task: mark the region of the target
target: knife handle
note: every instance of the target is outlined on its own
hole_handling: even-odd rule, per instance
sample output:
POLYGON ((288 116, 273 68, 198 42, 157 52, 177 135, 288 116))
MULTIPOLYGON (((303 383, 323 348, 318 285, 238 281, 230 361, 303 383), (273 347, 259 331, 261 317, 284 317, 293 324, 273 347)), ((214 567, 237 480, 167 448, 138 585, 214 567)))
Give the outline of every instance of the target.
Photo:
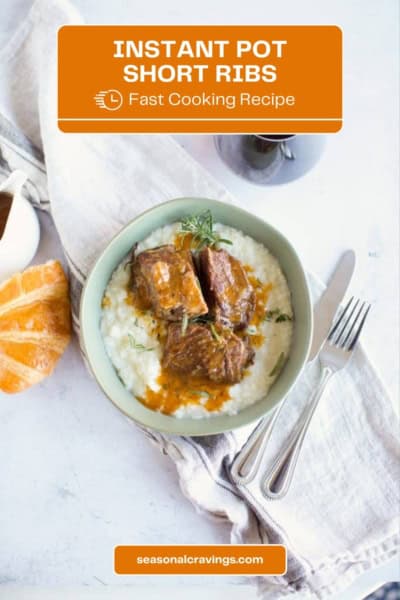
POLYGON ((325 366, 322 370, 319 385, 315 391, 299 425, 292 436, 289 440, 287 446, 283 452, 278 458, 264 479, 261 485, 261 489, 264 496, 271 500, 277 500, 283 498, 287 493, 291 483, 297 462, 303 443, 305 436, 314 413, 322 396, 327 384, 333 373, 333 370, 325 366))

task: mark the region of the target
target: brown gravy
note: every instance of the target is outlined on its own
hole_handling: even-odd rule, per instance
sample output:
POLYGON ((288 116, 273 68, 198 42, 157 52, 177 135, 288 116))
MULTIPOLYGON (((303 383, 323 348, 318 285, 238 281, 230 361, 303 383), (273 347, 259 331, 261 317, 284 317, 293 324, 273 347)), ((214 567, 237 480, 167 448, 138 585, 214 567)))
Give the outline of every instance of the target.
POLYGON ((0 192, 0 241, 2 238, 5 230, 9 215, 12 204, 13 198, 10 194, 4 192, 0 192))

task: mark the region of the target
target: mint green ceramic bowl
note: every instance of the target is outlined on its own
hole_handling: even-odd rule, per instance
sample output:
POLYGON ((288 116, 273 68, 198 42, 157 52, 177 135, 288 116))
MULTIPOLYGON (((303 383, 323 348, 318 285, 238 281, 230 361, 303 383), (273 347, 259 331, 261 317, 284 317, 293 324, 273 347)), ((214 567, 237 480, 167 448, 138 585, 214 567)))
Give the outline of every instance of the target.
POLYGON ((113 239, 99 257, 88 278, 82 296, 80 314, 81 335, 85 352, 91 369, 99 385, 111 401, 125 414, 141 425, 168 433, 198 436, 214 434, 243 426, 265 415, 288 393, 302 369, 308 356, 312 330, 312 307, 305 273, 296 252, 283 235, 261 219, 232 205, 204 198, 181 198, 158 205, 134 219, 113 239), (295 316, 294 335, 290 356, 283 370, 266 397, 235 415, 229 416, 225 415, 200 419, 178 419, 148 409, 127 391, 113 367, 106 353, 100 330, 101 301, 106 287, 114 270, 131 249, 134 243, 145 238, 154 230, 166 224, 176 222, 186 215, 197 213, 207 209, 211 210, 215 221, 239 229, 263 244, 276 256, 287 278, 292 297, 292 302, 295 316))

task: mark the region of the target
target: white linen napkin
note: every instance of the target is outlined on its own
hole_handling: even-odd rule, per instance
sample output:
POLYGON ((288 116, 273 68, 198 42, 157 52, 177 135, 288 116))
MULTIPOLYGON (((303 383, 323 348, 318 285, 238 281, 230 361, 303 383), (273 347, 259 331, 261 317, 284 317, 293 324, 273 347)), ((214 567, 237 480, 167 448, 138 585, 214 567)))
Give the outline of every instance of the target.
MULTIPOLYGON (((145 432, 175 463, 179 473, 182 490, 198 510, 232 523, 232 543, 285 543, 288 548, 288 571, 284 577, 257 579, 264 598, 280 598, 290 594, 297 598, 324 597, 345 587, 359 574, 387 560, 398 552, 399 538, 396 518, 399 504, 397 423, 388 395, 362 349, 358 348, 348 368, 333 380, 312 422, 290 492, 284 500, 269 502, 263 499, 254 483, 239 489, 229 479, 229 465, 251 431, 249 427, 222 435, 199 438, 166 436, 157 432, 145 432)), ((69 265, 75 329, 79 332, 78 311, 79 297, 86 275, 97 256, 114 234, 134 216, 153 205, 175 197, 195 195, 237 202, 169 136, 97 135, 62 134, 56 126, 56 31, 61 24, 82 22, 75 10, 65 0, 38 0, 11 40, 0 53, 0 179, 14 169, 21 168, 30 176, 24 192, 38 208, 51 211, 69 265)), ((276 430, 265 463, 273 459, 315 384, 319 366, 315 363, 307 367, 276 430)), ((315 299, 321 293, 321 285, 311 276, 310 283, 315 299)))

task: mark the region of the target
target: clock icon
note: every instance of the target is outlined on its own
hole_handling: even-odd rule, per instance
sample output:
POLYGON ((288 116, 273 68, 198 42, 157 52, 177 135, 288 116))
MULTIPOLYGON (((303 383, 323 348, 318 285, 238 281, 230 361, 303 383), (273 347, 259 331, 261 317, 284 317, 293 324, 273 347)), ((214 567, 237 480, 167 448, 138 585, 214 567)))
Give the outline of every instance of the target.
POLYGON ((123 102, 123 98, 122 93, 115 89, 111 89, 109 90, 103 90, 98 92, 94 97, 97 106, 100 108, 112 111, 118 110, 122 106, 123 102))

